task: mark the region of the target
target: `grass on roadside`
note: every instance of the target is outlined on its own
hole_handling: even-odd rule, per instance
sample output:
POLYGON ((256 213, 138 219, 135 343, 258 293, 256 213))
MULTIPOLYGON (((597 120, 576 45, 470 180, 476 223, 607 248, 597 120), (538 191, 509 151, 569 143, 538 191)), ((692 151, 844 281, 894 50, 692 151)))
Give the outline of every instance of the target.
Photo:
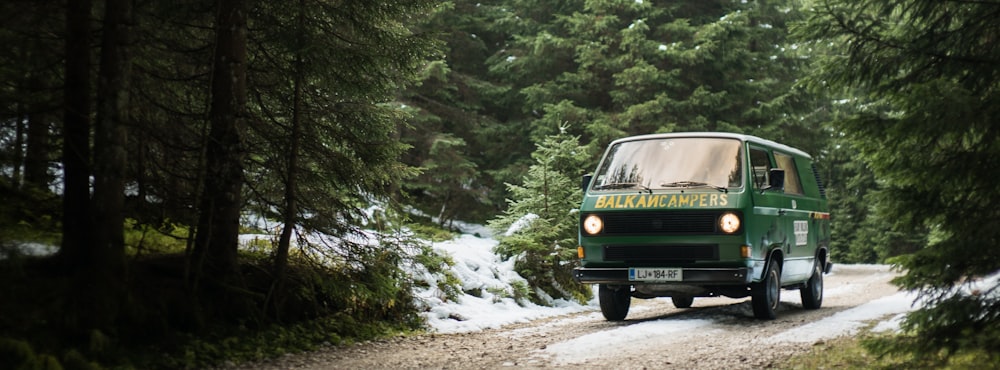
POLYGON ((808 352, 793 356, 778 368, 793 370, 820 369, 878 369, 899 368, 905 362, 901 359, 890 356, 879 356, 868 351, 862 344, 862 336, 855 337, 841 337, 816 343, 808 352))
POLYGON ((905 334, 885 334, 873 333, 866 330, 855 336, 844 336, 816 343, 808 352, 792 356, 777 367, 781 369, 793 370, 834 369, 973 369, 995 369, 998 365, 994 362, 997 355, 978 351, 964 351, 947 356, 942 352, 928 360, 920 360, 909 354, 901 353, 876 353, 871 344, 876 340, 901 340, 905 334))

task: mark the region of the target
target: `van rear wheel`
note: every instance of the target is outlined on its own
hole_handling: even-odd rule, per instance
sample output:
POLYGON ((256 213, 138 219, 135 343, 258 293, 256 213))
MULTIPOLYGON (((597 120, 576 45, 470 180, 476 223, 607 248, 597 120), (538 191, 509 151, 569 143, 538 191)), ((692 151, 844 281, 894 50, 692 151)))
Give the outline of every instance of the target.
POLYGON ((627 315, 630 306, 631 298, 631 286, 627 285, 617 286, 610 286, 606 284, 599 284, 598 290, 599 302, 602 313, 606 320, 613 321, 623 321, 627 315))
POLYGON ((755 317, 759 319, 771 320, 776 318, 776 312, 780 299, 780 267, 776 260, 771 260, 768 264, 768 268, 762 281, 752 284, 751 289, 751 302, 755 317))
POLYGON ((814 267, 813 274, 807 282, 805 286, 800 289, 801 300, 804 308, 809 309, 817 309, 821 307, 823 298, 823 271, 821 267, 821 262, 817 261, 814 267))
POLYGON ((694 297, 690 296, 671 296, 672 302, 676 308, 690 308, 693 303, 694 297))

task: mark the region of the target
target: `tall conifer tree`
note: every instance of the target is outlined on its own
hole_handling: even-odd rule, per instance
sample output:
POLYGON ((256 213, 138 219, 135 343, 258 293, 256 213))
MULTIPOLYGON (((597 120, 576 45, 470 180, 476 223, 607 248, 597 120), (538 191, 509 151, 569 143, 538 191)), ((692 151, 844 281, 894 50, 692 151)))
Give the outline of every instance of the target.
POLYGON ((924 307, 909 314, 903 325, 907 335, 882 344, 889 348, 911 352, 923 366, 937 366, 940 359, 971 349, 993 356, 982 363, 996 363, 995 348, 1000 347, 1000 299, 995 285, 967 295, 962 288, 976 277, 996 272, 1000 265, 1000 229, 994 225, 999 216, 1000 178, 994 175, 1000 171, 1000 88, 1000 37, 1000 3, 922 0, 862 1, 832 0, 819 3, 801 33, 810 39, 842 45, 841 52, 824 60, 814 80, 834 88, 854 88, 866 93, 857 103, 860 112, 836 123, 883 186, 878 207, 896 231, 911 235, 929 232, 929 238, 920 250, 895 260, 905 273, 894 281, 903 288, 917 290, 924 307))

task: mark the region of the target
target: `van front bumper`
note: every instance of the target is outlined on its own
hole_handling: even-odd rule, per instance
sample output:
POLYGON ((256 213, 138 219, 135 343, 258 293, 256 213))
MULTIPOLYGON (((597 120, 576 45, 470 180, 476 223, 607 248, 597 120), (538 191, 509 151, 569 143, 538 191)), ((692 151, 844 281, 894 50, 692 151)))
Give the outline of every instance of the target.
MULTIPOLYGON (((743 267, 739 268, 682 268, 682 280, 675 282, 668 282, 665 284, 728 285, 748 284, 752 281, 749 268, 743 267)), ((577 282, 591 284, 643 284, 643 282, 629 281, 629 268, 592 268, 576 267, 572 276, 577 282)))

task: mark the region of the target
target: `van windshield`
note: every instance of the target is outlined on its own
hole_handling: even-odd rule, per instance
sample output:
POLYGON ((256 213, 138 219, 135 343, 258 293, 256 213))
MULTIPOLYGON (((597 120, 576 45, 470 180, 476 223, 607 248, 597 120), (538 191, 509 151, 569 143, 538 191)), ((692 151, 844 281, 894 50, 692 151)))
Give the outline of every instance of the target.
POLYGON ((592 190, 631 189, 649 190, 709 187, 723 191, 727 189, 742 186, 743 153, 741 140, 726 138, 663 138, 621 142, 611 147, 601 164, 594 178, 592 190))

